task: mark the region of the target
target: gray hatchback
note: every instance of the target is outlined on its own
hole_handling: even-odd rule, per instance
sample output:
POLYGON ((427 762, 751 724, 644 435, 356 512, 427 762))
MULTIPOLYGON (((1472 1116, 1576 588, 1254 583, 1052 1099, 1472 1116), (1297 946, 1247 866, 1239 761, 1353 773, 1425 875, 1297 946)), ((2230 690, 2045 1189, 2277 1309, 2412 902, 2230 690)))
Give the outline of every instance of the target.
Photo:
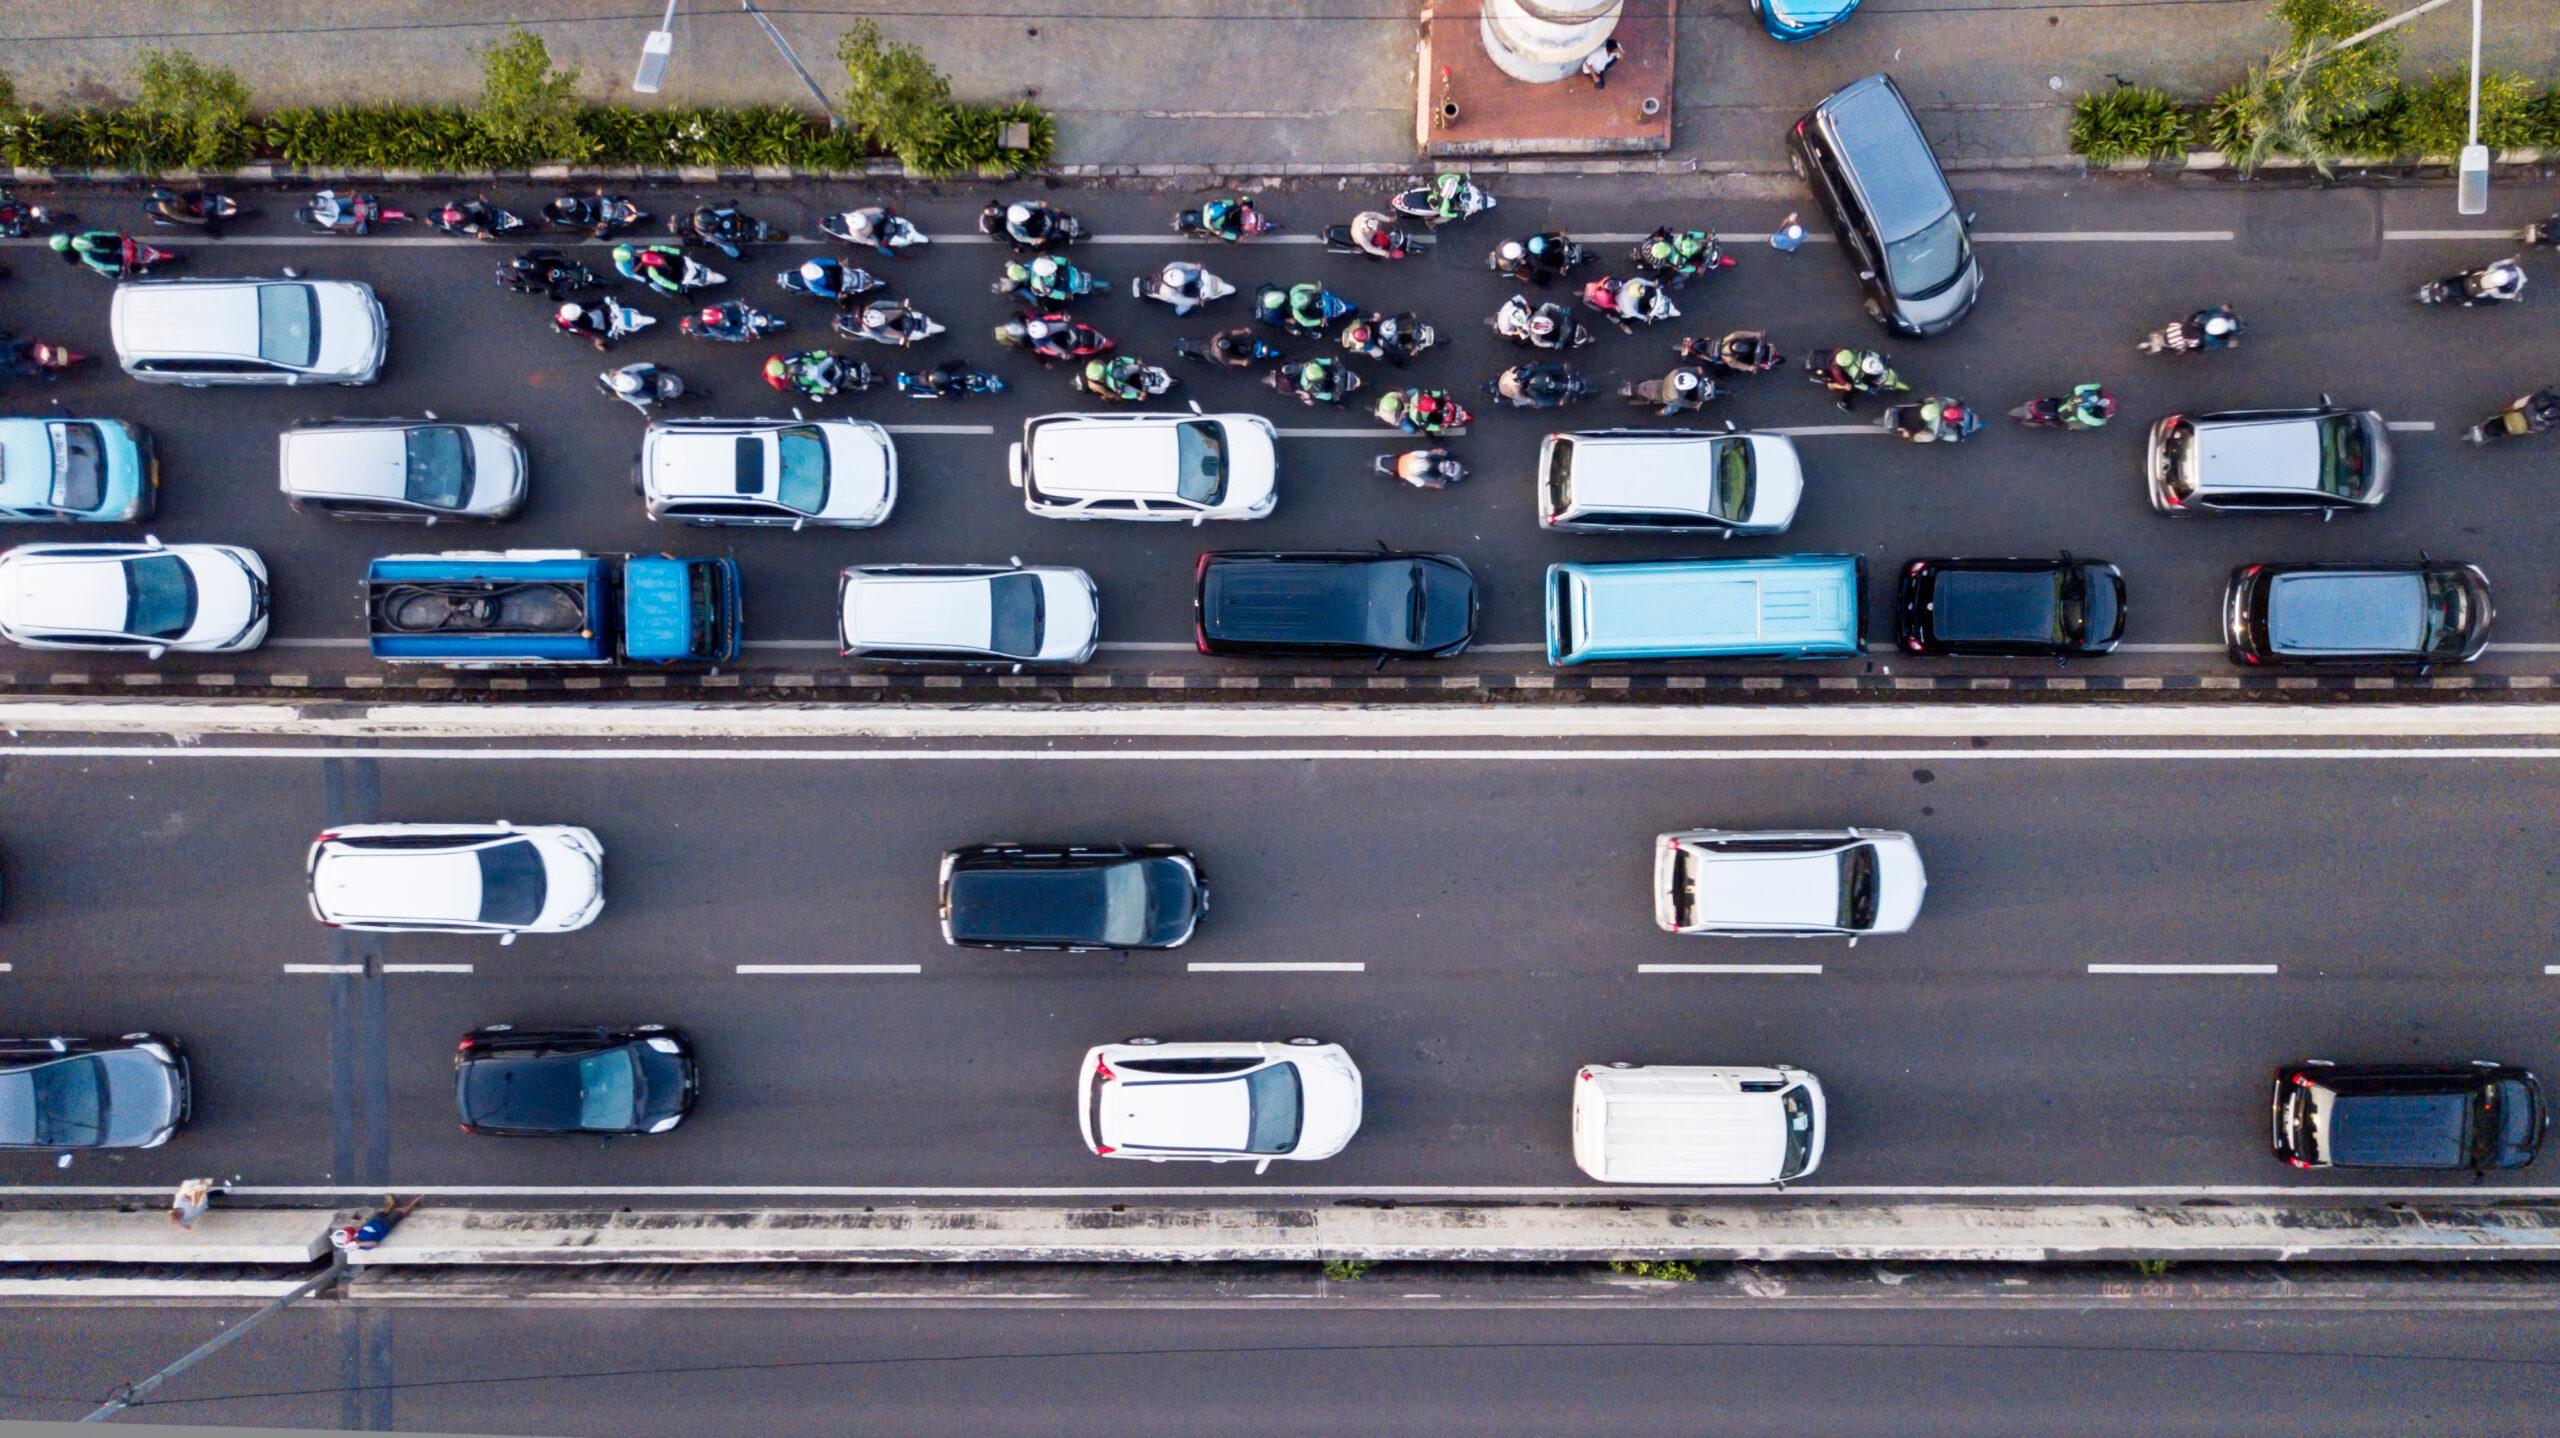
POLYGON ((2175 516, 2214 512, 2319 512, 2325 520, 2342 510, 2366 510, 2379 505, 2389 490, 2393 464, 2385 420, 2375 411, 2337 408, 2324 397, 2321 407, 2167 415, 2153 426, 2148 443, 2148 493, 2155 510, 2175 516))
POLYGON ((2470 564, 2423 561, 2409 564, 2254 564, 2235 570, 2226 596, 2224 620, 2228 650, 2237 662, 2254 665, 2276 663, 2421 664, 2472 662, 2484 653, 2494 612, 2485 573, 2470 564))
POLYGON ((1963 318, 1979 297, 1983 275, 1969 245, 1968 224, 1914 114, 1889 76, 1879 73, 1850 84, 1817 104, 1788 132, 1789 161, 1821 202, 1843 247, 1857 267, 1869 314, 1894 332, 1923 337, 1945 333, 1963 318))

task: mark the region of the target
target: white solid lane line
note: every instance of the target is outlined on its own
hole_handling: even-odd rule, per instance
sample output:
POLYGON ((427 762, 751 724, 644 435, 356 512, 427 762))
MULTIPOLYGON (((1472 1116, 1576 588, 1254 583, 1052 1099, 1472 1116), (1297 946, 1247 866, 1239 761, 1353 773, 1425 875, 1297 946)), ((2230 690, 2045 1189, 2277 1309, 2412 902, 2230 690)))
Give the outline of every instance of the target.
POLYGON ((2148 963, 2093 963, 2086 966, 2090 974, 2142 975, 2275 975, 2280 971, 2276 964, 2148 963))
POLYGON ((1226 972, 1365 972, 1365 963, 1359 962, 1191 962, 1186 965, 1187 971, 1202 973, 1226 972))
MULTIPOLYGON (((1391 426, 1379 425, 1366 428, 1299 428, 1281 427, 1276 430, 1278 437, 1294 439, 1323 439, 1366 438, 1388 443, 1399 443, 1420 438, 1419 436, 1406 435, 1391 426)), ((1464 426, 1444 430, 1444 435, 1450 437, 1462 436, 1468 432, 1464 426)))
MULTIPOLYGON (((2560 1200, 2560 1186, 2458 1186, 2142 1184, 2106 1185, 1834 1185, 1795 1182, 1784 1189, 1621 1186, 1290 1185, 1166 1187, 960 1187, 773 1185, 623 1186, 442 1185, 401 1182, 399 1192, 441 1198, 851 1199, 946 1200, 954 1199, 1100 1201, 1143 1199, 1247 1198, 1265 1200, 1341 1198, 1460 1199, 1612 1199, 1637 1197, 1723 1203, 1752 1199, 1781 1202, 1814 1198, 2091 1200, 2096 1199, 2239 1199, 2312 1200, 2356 1199, 2542 1201, 2560 1200)), ((168 1186, 0 1185, 0 1198, 156 1196, 166 1201, 168 1186)), ((228 1191, 242 1197, 327 1199, 347 1195, 380 1196, 382 1185, 232 1185, 228 1191)))
POLYGON ((1863 436, 1881 436, 1889 433, 1880 422, 1876 424, 1856 425, 1827 425, 1781 426, 1758 430, 1752 432, 1796 437, 1863 436))
POLYGON ((1968 236, 1975 243, 2171 243, 2228 242, 2236 238, 2235 232, 2228 230, 2196 230, 2192 231, 2134 231, 1974 232, 1968 236))
MULTIPOLYGON (((9 759, 118 759, 154 762, 187 759, 285 760, 362 758, 379 761, 495 762, 500 761, 643 763, 700 762, 1112 762, 1177 763, 1338 761, 1368 763, 1676 762, 1820 763, 1934 761, 2078 763, 2103 760, 2183 763, 2236 762, 2516 761, 2546 764, 2560 758, 2560 748, 2537 746, 2182 748, 2177 747, 1992 749, 1931 747, 1662 749, 1595 748, 1285 747, 1213 750, 1176 747, 1133 749, 963 748, 798 749, 792 748, 457 747, 398 745, 354 749, 333 745, 110 745, 28 746, 0 744, 0 756, 9 759)), ((1312 729, 1328 716, 1303 710, 1301 724, 1312 729)), ((1380 721, 1397 711, 1361 711, 1363 720, 1380 721)), ((739 716, 724 712, 717 717, 728 723, 739 716)))
POLYGON ((1638 965, 1639 974, 1804 974, 1819 975, 1824 971, 1822 964, 1761 964, 1743 963, 1721 964, 1708 963, 1698 964, 1659 963, 1638 965))
POLYGON ((944 424, 899 424, 894 423, 883 426, 892 435, 993 435, 995 427, 990 425, 944 424))
POLYGON ((379 967, 384 974, 403 973, 442 973, 469 974, 474 972, 475 966, 468 963, 385 963, 379 967))
POLYGON ((740 964, 735 967, 739 975, 912 975, 921 973, 921 964, 740 964))
POLYGON ((286 963, 282 965, 283 973, 312 975, 361 974, 365 971, 363 964, 308 964, 286 963))
POLYGON ((2435 421, 2386 421, 2386 429, 2397 432, 2432 432, 2438 427, 2435 421))
POLYGON ((2520 229, 2386 229, 2383 234, 2384 240, 2457 241, 2521 240, 2524 232, 2520 229))
POLYGON ((2560 964, 2544 965, 2543 972, 2546 976, 2560 976, 2560 964))

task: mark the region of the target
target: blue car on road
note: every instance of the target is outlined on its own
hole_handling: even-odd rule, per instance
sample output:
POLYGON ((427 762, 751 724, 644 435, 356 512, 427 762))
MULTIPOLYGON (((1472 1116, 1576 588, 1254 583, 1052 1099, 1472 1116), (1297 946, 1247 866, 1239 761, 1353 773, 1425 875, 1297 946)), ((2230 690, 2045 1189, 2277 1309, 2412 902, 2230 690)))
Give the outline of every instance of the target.
POLYGON ((1798 42, 1820 34, 1846 21, 1857 8, 1860 0, 1752 0, 1752 6, 1770 36, 1782 41, 1798 42))
POLYGON ((156 502, 157 468, 146 431, 117 419, 0 418, 0 522, 131 523, 151 516, 156 502))

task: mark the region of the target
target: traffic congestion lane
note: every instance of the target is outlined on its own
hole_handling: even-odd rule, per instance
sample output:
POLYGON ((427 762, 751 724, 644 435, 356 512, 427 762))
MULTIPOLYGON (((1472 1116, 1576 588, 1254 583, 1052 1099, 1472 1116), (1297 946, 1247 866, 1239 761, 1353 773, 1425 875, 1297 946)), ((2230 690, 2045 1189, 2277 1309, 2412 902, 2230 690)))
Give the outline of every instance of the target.
MULTIPOLYGON (((1399 445, 1364 416, 1284 405, 1253 381, 1188 367, 1189 394, 1205 405, 1264 411, 1288 428, 1350 428, 1355 437, 1284 440, 1281 508, 1268 522, 1202 527, 1072 524, 1031 518, 1003 477, 1003 452, 1025 414, 1073 406, 1062 375, 998 353, 982 337, 1009 305, 983 288, 1001 253, 973 239, 967 202, 920 201, 911 208, 945 239, 922 255, 875 263, 952 327, 912 358, 965 355, 996 365, 1016 387, 991 403, 918 404, 883 395, 816 408, 907 424, 986 426, 987 434, 903 435, 907 489, 890 524, 866 534, 744 534, 649 525, 629 487, 639 417, 593 391, 604 357, 548 333, 541 302, 499 292, 486 273, 512 246, 319 239, 287 245, 193 245, 189 274, 260 273, 284 264, 377 284, 393 319, 386 381, 367 390, 179 391, 130 383, 100 364, 47 397, 138 419, 158 433, 169 478, 156 533, 252 543, 276 568, 279 640, 360 638, 356 585, 367 557, 392 549, 539 545, 728 552, 747 561, 751 637, 823 648, 832 636, 834 572, 845 562, 1024 559, 1085 565, 1104 587, 1106 641, 1180 645, 1189 637, 1191 562, 1201 548, 1409 546, 1460 553, 1485 581, 1484 643, 1529 645, 1539 638, 1538 575, 1554 559, 1849 550, 1870 559, 1869 605, 1883 606, 1900 561, 1921 553, 2080 551, 2123 564, 2133 588, 2130 642, 2211 645, 2222 576, 2244 560, 2459 553, 2485 564, 2502 591, 2501 640, 2544 643, 2560 632, 2537 534, 2531 446, 2471 452, 2452 431, 2531 382, 2514 359, 2560 334, 2546 310, 2423 312, 2407 296, 2416 283, 2508 243, 2380 238, 2430 217, 2379 193, 2179 192, 2039 183, 1981 193, 1977 223, 1992 281, 1982 312, 1947 340, 1891 347, 1915 385, 1999 406, 2094 375, 2118 390, 2124 418, 2100 435, 1991 433, 1962 448, 1904 446, 1876 432, 1803 437, 1811 481, 1802 518, 1787 536, 1722 545, 1696 539, 1550 536, 1536 530, 1529 470, 1552 415, 1484 413, 1455 447, 1478 471, 1461 490, 1421 494, 1368 473, 1369 457, 1399 445), (2171 522, 2150 513, 2140 494, 2141 427, 2167 410, 2313 402, 2321 390, 2439 430, 2399 435, 2402 483, 2383 511, 2325 526, 2300 520, 2171 522), (524 422, 535 468, 531 509, 515 524, 417 530, 332 523, 287 513, 273 487, 275 431, 299 418, 424 412, 524 422), (2239 353, 2188 360, 2131 354, 2138 333, 2210 298, 2235 303, 2253 324, 2239 353), (2233 237, 2054 243, 1997 237, 2070 232, 2233 237)), ((1314 275, 1374 304, 1400 290, 1447 338, 1409 374, 1466 391, 1514 356, 1480 322, 1513 286, 1482 270, 1477 250, 1508 230, 1566 221, 1590 234, 1678 211, 1732 227, 1760 222, 1767 200, 1629 204, 1597 182, 1524 181, 1490 227, 1453 226, 1440 253, 1393 269, 1300 246, 1201 247, 1161 233, 1167 197, 1093 192, 1064 196, 1097 230, 1150 237, 1146 244, 1091 245, 1076 258, 1115 279, 1179 253, 1199 256, 1237 282, 1314 275)), ((1688 292, 1685 331, 1763 325, 1793 351, 1814 340, 1872 342, 1839 257, 1821 244, 1791 258, 1740 245, 1741 265, 1688 292)), ((677 365, 712 393, 679 412, 785 412, 754 369, 779 344, 723 346, 673 335, 676 306, 654 301, 662 326, 617 353, 677 365)), ((6 299, 9 324, 105 354, 106 284, 30 258, 6 299)), ((772 289, 769 273, 820 247, 802 242, 721 261, 740 292, 793 318, 792 345, 827 343, 894 366, 903 357, 813 331, 822 308, 772 289)), ((1854 425, 1794 374, 1749 381, 1709 419, 1788 427, 1854 425)), ((1120 294, 1090 307, 1128 352, 1164 359, 1175 335, 1212 329, 1120 294)), ((1610 335, 1575 359, 1613 383, 1668 366, 1668 336, 1610 335)), ((1561 416, 1572 424, 1666 424, 1604 400, 1561 416)), ((804 234, 805 189, 757 199, 804 234)), ((1349 200, 1286 194, 1273 208, 1320 214, 1349 200)), ((2179 665, 2220 669, 2221 659, 2199 650, 2179 665)))
POLYGON ((1231 1169, 1101 1163, 1080 1151, 1069 1098, 1083 1049, 1125 1036, 1320 1036, 1348 1044, 1370 1082, 1364 1135, 1341 1158, 1267 1177, 1267 1185, 1579 1185, 1565 1148, 1568 1075, 1584 1062, 1796 1062, 1823 1076, 1838 1110, 1820 1185, 2323 1184, 2274 1167, 2264 1151, 2264 1075, 2299 1056, 2489 1058, 2540 1064, 2557 1005, 2538 958, 2556 908, 2533 837, 2552 798, 2536 764, 2477 761, 1955 759, 1163 760, 379 760, 381 817, 587 822, 607 843, 608 907, 591 929, 512 945, 419 935, 336 936, 300 918, 301 847, 326 816, 326 758, 60 761, 21 750, 7 766, 12 1021, 36 1031, 174 1031, 209 1079, 205 1128, 158 1152, 51 1173, 38 1158, 9 1161, 15 1183, 169 1182, 210 1164, 260 1182, 555 1185, 1212 1185, 1245 1181, 1231 1169), (1701 823, 1753 826, 1860 823, 1911 829, 1936 878, 1917 930, 1870 943, 1682 941, 1653 928, 1644 883, 1654 833, 1701 823), (1118 957, 975 954, 944 947, 934 927, 934 862, 954 843, 1045 838, 1184 842, 1202 856, 1215 900, 1199 940, 1179 952, 1118 957), (674 1137, 604 1146, 465 1138, 452 1127, 450 1046, 481 1023, 677 1023, 701 1043, 709 1097, 674 1137), (143 921, 63 879, 74 866, 140 890, 165 871, 225 874, 143 921), (130 793, 129 827, 158 829, 125 858, 64 865, 65 836, 96 828, 102 783, 130 793), (2090 964, 2273 964, 2274 974, 2091 973, 2090 964), (1819 966, 1819 973, 1641 972, 1644 964, 1819 966), (1298 972, 1194 970, 1193 963, 1360 964, 1298 972), (313 968, 368 959, 410 969, 370 978, 313 968))

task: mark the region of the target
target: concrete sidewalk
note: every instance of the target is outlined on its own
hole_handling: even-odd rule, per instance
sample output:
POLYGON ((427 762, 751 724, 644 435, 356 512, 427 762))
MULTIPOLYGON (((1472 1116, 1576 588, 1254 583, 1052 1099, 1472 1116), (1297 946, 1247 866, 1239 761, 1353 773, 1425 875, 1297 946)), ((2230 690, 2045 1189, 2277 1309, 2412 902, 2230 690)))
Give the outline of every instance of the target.
MULTIPOLYGON (((1413 164, 1415 0, 1021 0, 938 15, 928 6, 873 7, 848 0, 795 0, 766 7, 822 85, 840 84, 834 42, 852 17, 870 12, 891 36, 917 45, 950 76, 956 96, 978 102, 1029 97, 1060 117, 1060 166, 1354 167, 1413 164)), ((1991 0, 1872 0, 1841 30, 1799 46, 1769 41, 1742 0, 1693 0, 1679 9, 1677 107, 1670 163, 1702 169, 1781 170, 1783 128, 1831 88, 1878 69, 1893 71, 1948 160, 2030 162, 2064 155, 2070 99, 2117 78, 2205 96, 2229 84, 2282 38, 2266 0, 2170 0, 2142 5, 1991 0)), ((357 9, 324 0, 14 0, 0 15, 0 52, 23 100, 44 105, 97 103, 129 95, 141 51, 166 44, 239 71, 261 107, 369 100, 464 101, 478 90, 477 47, 519 22, 545 38, 557 63, 582 69, 581 91, 596 102, 640 100, 626 89, 642 36, 657 23, 657 4, 543 0, 373 0, 357 9)), ((810 103, 751 17, 712 0, 679 5, 676 54, 660 104, 810 103)), ((2489 0, 2482 60, 2545 82, 2560 72, 2560 27, 2548 23, 2547 0, 2489 0)), ((2448 6, 2401 31, 2410 74, 2460 68, 2468 54, 2464 7, 2448 6)))

